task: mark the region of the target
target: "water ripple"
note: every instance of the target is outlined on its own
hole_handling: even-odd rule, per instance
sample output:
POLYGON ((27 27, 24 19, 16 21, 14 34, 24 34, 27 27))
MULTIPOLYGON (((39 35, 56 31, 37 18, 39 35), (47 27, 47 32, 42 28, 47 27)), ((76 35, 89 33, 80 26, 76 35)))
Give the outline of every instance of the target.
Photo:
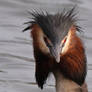
POLYGON ((0 40, 0 43, 8 43, 21 44, 29 44, 29 45, 33 43, 30 41, 21 41, 9 40, 0 40))
POLYGON ((35 61, 31 58, 26 57, 22 56, 15 55, 7 53, 0 53, 1 58, 2 57, 6 57, 11 58, 21 59, 25 61, 32 62, 33 62, 35 61))

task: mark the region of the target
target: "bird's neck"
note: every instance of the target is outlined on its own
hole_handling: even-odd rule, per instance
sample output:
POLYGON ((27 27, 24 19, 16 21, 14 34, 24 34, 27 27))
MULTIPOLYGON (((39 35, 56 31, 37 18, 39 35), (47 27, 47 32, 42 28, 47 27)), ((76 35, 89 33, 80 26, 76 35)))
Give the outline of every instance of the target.
POLYGON ((56 92, 81 92, 81 87, 77 84, 72 81, 65 78, 64 77, 59 71, 55 71, 54 74, 56 82, 56 92))

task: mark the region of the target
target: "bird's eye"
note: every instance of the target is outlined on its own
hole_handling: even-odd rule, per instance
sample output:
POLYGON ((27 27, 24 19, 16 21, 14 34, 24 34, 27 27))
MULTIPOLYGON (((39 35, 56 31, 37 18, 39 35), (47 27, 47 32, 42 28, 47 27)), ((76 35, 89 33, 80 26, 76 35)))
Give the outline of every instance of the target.
POLYGON ((65 43, 67 39, 67 37, 65 37, 63 43, 65 43))
POLYGON ((48 38, 44 37, 44 40, 47 44, 47 39, 48 38))
POLYGON ((44 37, 44 40, 46 44, 48 47, 52 47, 52 44, 50 40, 46 37, 44 37))
POLYGON ((67 39, 67 35, 63 40, 61 44, 62 46, 60 47, 64 47, 65 43, 67 39))

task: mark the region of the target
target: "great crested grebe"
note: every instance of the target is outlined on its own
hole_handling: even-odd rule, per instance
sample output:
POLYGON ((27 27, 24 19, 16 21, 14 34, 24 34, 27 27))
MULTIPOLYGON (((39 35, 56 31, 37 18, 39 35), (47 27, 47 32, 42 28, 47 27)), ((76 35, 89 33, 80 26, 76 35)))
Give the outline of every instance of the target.
POLYGON ((58 13, 54 15, 48 14, 47 11, 45 15, 42 11, 42 13, 35 12, 30 14, 33 16, 33 21, 26 22, 30 25, 28 27, 23 30, 24 31, 31 29, 32 30, 31 33, 33 40, 33 44, 35 63, 35 73, 36 81, 38 85, 42 90, 43 88, 43 86, 47 79, 49 74, 52 73, 54 74, 56 82, 56 92, 88 92, 87 86, 85 82, 85 78, 87 73, 86 65, 86 59, 85 50, 82 41, 78 35, 77 36, 76 31, 81 31, 79 26, 77 24, 77 20, 75 10, 75 8, 72 9, 66 12, 65 9, 62 13, 58 13))

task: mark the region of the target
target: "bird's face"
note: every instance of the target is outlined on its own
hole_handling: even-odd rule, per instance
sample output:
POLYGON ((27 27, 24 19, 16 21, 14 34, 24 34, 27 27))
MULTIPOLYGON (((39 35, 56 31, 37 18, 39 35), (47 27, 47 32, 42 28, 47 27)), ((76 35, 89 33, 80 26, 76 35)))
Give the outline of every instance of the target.
POLYGON ((60 62, 60 55, 66 51, 67 51, 69 41, 68 37, 69 39, 69 31, 72 26, 76 26, 77 31, 79 28, 76 24, 76 20, 75 15, 77 14, 73 13, 74 11, 74 7, 73 9, 69 10, 71 11, 58 13, 54 15, 52 15, 47 13, 45 14, 43 13, 41 14, 37 12, 38 13, 34 13, 30 14, 33 16, 33 21, 29 21, 28 23, 30 24, 31 22, 32 26, 29 25, 28 27, 23 30, 24 31, 25 31, 31 28, 32 30, 33 39, 34 43, 36 43, 37 48, 40 48, 43 52, 48 53, 54 57, 57 62, 60 62))
MULTIPOLYGON (((60 55, 66 53, 67 52, 70 47, 71 49, 72 44, 74 44, 75 41, 73 39, 75 32, 76 34, 76 29, 73 25, 68 31, 69 32, 64 34, 66 35, 59 35, 60 37, 59 36, 59 41, 56 41, 54 44, 44 33, 43 40, 44 38, 44 42, 46 46, 49 50, 48 50, 50 54, 51 56, 52 54, 52 58, 53 56, 58 64, 60 61, 60 55), (61 36, 61 40, 60 38, 61 36), (72 42, 71 41, 72 38, 72 42)), ((62 32, 62 34, 63 34, 63 33, 62 32)), ((57 36, 57 38, 58 38, 58 37, 57 36)))
POLYGON ((50 54, 50 56, 52 56, 56 61, 58 64, 60 61, 60 55, 66 53, 68 49, 72 46, 71 43, 72 43, 71 40, 72 39, 74 38, 71 38, 76 31, 75 27, 72 26, 68 31, 69 32, 62 31, 64 32, 66 32, 61 34, 57 36, 56 37, 56 33, 54 33, 53 32, 52 37, 54 35, 53 40, 50 39, 52 38, 51 36, 51 38, 46 35, 48 34, 45 34, 43 30, 36 24, 32 27, 31 35, 32 34, 33 41, 36 45, 38 49, 39 48, 42 52, 46 54, 50 54))
POLYGON ((46 53, 48 54, 49 52, 50 56, 51 56, 55 59, 58 64, 60 61, 60 55, 64 53, 68 46, 67 42, 68 43, 69 43, 68 39, 69 41, 69 31, 68 33, 66 32, 67 33, 62 33, 62 34, 57 36, 57 34, 55 33, 52 34, 52 37, 50 35, 50 37, 46 36, 48 35, 43 32, 45 31, 41 29, 40 26, 36 25, 35 24, 32 28, 32 33, 31 31, 32 37, 34 42, 36 43, 38 49, 39 48, 43 53, 47 54, 46 53), (52 38, 54 39, 52 40, 51 38, 52 38), (54 38, 53 36, 54 34, 54 38), (63 34, 65 35, 62 35, 63 34))
POLYGON ((62 36, 59 43, 58 41, 53 44, 53 43, 44 33, 43 39, 46 46, 49 50, 48 50, 50 55, 55 58, 56 62, 59 63, 60 61, 60 54, 62 54, 63 50, 64 47, 67 40, 67 35, 63 37, 62 36))

